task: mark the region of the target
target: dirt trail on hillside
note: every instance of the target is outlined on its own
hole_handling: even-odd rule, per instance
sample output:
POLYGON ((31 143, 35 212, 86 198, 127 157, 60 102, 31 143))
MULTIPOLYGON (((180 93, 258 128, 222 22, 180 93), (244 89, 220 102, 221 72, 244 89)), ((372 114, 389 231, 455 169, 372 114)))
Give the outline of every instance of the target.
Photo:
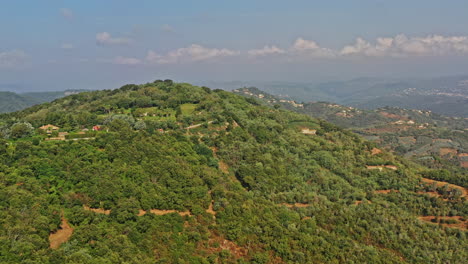
POLYGON ((56 232, 52 233, 49 235, 50 247, 52 249, 57 249, 61 246, 60 245, 68 241, 72 235, 74 230, 68 223, 64 216, 62 214, 62 222, 60 228, 56 232))
POLYGON ((285 203, 280 204, 283 205, 289 208, 303 208, 311 206, 309 205, 311 204, 301 203, 295 203, 293 204, 285 203))
POLYGON ((468 195, 468 189, 461 186, 456 185, 448 183, 448 182, 439 181, 425 178, 422 178, 422 182, 427 184, 431 184, 436 183, 437 187, 442 187, 446 185, 448 185, 449 188, 454 189, 459 189, 462 193, 461 197, 467 197, 468 195))
POLYGON ((213 147, 211 149, 213 153, 214 158, 218 159, 219 162, 218 163, 219 169, 223 172, 227 174, 229 174, 229 165, 228 165, 218 157, 217 153, 219 148, 213 147))
POLYGON ((85 210, 95 212, 95 213, 109 215, 111 212, 111 210, 106 210, 99 208, 90 208, 89 206, 83 205, 83 207, 85 210))
POLYGON ((388 194, 392 192, 398 193, 400 191, 398 190, 377 190, 375 191, 374 192, 374 193, 379 194, 388 194))

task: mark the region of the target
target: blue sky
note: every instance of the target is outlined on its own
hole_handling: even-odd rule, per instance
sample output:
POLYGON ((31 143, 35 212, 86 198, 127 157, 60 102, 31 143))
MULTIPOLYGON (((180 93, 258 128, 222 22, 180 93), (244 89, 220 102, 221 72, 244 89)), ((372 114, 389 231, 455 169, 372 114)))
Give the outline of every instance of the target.
POLYGON ((0 90, 46 90, 115 88, 129 82, 139 83, 160 78, 170 78, 182 81, 221 81, 244 80, 285 81, 317 81, 352 78, 365 76, 390 77, 436 76, 468 73, 468 19, 468 1, 456 0, 445 1, 437 0, 388 1, 380 0, 330 0, 326 1, 298 0, 249 0, 226 1, 202 0, 197 1, 101 0, 97 1, 85 0, 75 1, 36 0, 14 1, 0 0, 0 90))

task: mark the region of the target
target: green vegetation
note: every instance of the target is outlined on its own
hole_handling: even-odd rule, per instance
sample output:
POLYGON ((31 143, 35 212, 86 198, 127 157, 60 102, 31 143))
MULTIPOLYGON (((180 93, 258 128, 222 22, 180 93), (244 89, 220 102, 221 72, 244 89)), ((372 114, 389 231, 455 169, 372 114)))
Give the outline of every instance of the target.
POLYGON ((20 138, 5 136, 0 142, 0 262, 7 263, 462 263, 468 258, 466 229, 449 227, 419 220, 419 216, 468 216, 467 198, 447 191, 447 200, 418 193, 425 191, 420 174, 430 171, 387 152, 371 155, 375 144, 327 122, 296 113, 263 105, 256 101, 223 91, 160 80, 142 85, 126 85, 119 89, 80 93, 21 111, 0 116, 0 124, 6 132, 20 122, 27 122, 36 129, 20 138), (72 140, 50 141, 41 140, 37 127, 50 123, 75 136, 81 129, 101 125, 93 140, 72 140), (50 248, 49 234, 60 231, 65 218, 73 232, 55 249, 50 248), (367 165, 392 165, 398 169, 368 170, 367 165), (303 134, 297 129, 303 126, 317 130, 315 135, 303 134), (379 190, 397 190, 383 195, 379 190), (174 112, 170 119, 164 114, 174 112))
POLYGON ((369 140, 377 143, 380 148, 388 149, 417 163, 435 169, 437 173, 431 172, 426 174, 432 179, 448 181, 468 188, 468 149, 468 135, 465 131, 468 127, 468 119, 442 116, 428 111, 414 110, 386 107, 373 110, 366 110, 325 102, 307 102, 299 105, 293 101, 280 98, 266 93, 255 88, 241 88, 234 92, 250 98, 255 98, 270 106, 279 106, 283 108, 325 120, 341 127, 349 129, 369 140), (438 173, 438 170, 449 171, 446 173, 438 173))

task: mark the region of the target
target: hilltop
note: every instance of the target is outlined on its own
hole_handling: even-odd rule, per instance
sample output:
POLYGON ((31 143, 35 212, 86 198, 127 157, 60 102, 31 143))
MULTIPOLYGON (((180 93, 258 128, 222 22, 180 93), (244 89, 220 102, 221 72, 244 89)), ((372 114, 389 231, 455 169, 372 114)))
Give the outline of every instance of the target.
POLYGON ((466 219, 468 215, 465 186, 432 181, 438 172, 415 164, 386 151, 375 151, 377 145, 330 123, 302 114, 265 105, 252 98, 247 98, 225 91, 160 80, 140 85, 126 85, 118 89, 88 92, 72 95, 18 112, 0 115, 0 220, 0 261, 9 263, 24 262, 55 263, 354 263, 462 263, 467 257, 466 219))

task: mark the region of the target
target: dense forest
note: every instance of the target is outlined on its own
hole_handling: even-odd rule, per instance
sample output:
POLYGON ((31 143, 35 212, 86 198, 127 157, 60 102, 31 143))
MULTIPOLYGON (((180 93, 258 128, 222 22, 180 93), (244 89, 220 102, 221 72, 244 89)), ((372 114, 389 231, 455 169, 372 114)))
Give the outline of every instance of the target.
POLYGON ((348 129, 368 140, 377 143, 380 148, 386 149, 422 165, 435 169, 451 171, 448 173, 441 173, 445 176, 439 179, 462 185, 467 182, 468 174, 468 130, 468 118, 442 116, 430 111, 389 107, 385 107, 373 110, 367 110, 326 102, 312 102, 298 103, 292 99, 271 95, 254 87, 234 89, 234 93, 254 98, 267 105, 280 107, 317 118, 323 119, 340 127, 348 129))
POLYGON ((468 257, 466 179, 457 185, 434 181, 455 176, 449 171, 429 169, 386 151, 376 151, 376 145, 351 132, 319 119, 271 106, 225 91, 193 86, 189 84, 159 80, 141 85, 126 85, 118 89, 79 93, 17 112, 0 115, 0 262, 9 263, 464 263, 468 257))

